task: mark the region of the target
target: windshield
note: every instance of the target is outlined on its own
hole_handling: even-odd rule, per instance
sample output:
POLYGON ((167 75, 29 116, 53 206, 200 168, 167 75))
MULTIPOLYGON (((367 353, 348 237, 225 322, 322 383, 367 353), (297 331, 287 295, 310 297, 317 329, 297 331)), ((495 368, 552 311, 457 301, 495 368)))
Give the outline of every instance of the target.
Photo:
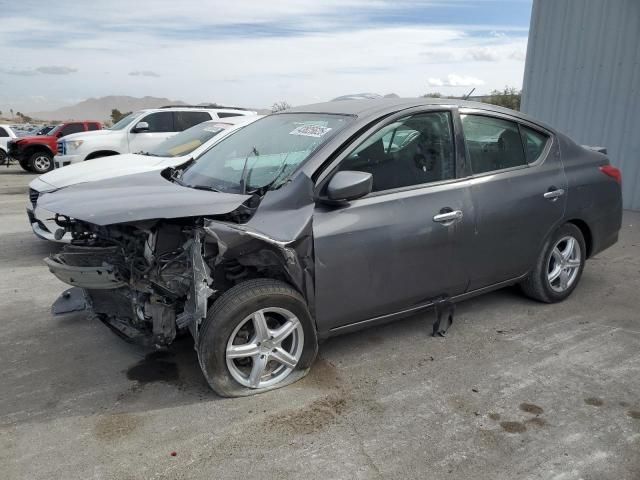
POLYGON ((173 136, 148 152, 149 155, 163 157, 174 157, 187 155, 232 125, 228 123, 214 122, 204 122, 173 136))
POLYGON ((246 126, 217 143, 184 172, 180 181, 187 186, 208 188, 233 193, 251 193, 265 187, 278 188, 294 170, 309 158, 316 149, 352 121, 352 117, 341 115, 302 113, 291 113, 268 116, 246 126))
POLYGON ((62 126, 61 124, 54 127, 54 128, 47 133, 47 135, 51 136, 55 136, 60 130, 62 126))
POLYGON ((135 112, 129 114, 120 120, 107 130, 121 130, 123 129, 133 121, 141 112, 135 112))

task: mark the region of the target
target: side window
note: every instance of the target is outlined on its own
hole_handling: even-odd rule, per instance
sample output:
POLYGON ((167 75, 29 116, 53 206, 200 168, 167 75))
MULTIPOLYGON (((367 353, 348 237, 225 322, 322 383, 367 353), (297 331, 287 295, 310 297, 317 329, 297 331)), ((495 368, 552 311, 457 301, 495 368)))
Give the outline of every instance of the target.
POLYGON ((242 114, 229 112, 217 112, 218 117, 221 118, 227 118, 231 117, 242 116, 242 114))
POLYGON ((368 172, 373 175, 373 191, 380 191, 455 178, 455 159, 452 126, 450 112, 428 112, 405 117, 385 126, 361 143, 340 165, 339 170, 354 170, 368 172))
POLYGON ((549 139, 549 136, 537 131, 522 125, 520 125, 520 130, 522 135, 522 139, 524 144, 527 163, 532 163, 536 161, 543 152, 549 139))
POLYGON ((71 123, 64 126, 61 131, 61 137, 72 134, 82 132, 84 131, 84 125, 81 123, 71 123))
POLYGON ((100 130, 100 127, 98 123, 88 123, 88 130, 91 131, 100 130))
POLYGON ((517 123, 489 116, 471 115, 461 115, 466 145, 473 173, 477 174, 492 171, 519 166, 526 165, 524 150, 517 123))
POLYGON ((173 112, 156 112, 148 115, 139 121, 143 122, 147 122, 149 126, 148 132, 172 132, 176 131, 174 128, 174 117, 173 112))
POLYGON ((0 137, 8 137, 9 135, 7 131, 4 128, 0 127, 0 137))
POLYGON ((211 115, 205 112, 191 112, 188 111, 184 112, 174 112, 175 118, 175 125, 176 131, 182 131, 192 127, 198 124, 212 119, 211 115))

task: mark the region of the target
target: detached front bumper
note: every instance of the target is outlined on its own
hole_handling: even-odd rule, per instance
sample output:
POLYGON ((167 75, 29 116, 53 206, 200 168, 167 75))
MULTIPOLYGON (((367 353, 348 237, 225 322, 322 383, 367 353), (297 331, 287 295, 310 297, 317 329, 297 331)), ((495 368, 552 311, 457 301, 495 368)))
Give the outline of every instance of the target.
POLYGON ((60 168, 76 163, 81 162, 85 159, 83 155, 56 155, 54 158, 54 168, 60 168))

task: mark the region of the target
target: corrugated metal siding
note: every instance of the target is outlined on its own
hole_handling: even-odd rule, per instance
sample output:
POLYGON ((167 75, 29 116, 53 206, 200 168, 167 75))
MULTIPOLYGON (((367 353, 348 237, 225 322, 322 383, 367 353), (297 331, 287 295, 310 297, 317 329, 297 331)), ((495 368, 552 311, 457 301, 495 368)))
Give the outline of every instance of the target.
POLYGON ((579 143, 606 147, 613 164, 623 171, 623 199, 625 208, 640 210, 640 0, 534 0, 527 51, 521 110, 551 125, 567 134, 579 143))

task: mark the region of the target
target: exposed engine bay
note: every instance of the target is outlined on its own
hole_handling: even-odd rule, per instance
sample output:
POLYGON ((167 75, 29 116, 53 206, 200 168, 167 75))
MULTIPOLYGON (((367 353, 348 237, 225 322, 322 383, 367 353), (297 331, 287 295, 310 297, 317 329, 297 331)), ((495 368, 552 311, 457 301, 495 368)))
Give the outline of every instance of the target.
MULTIPOLYGON (((283 280, 292 285, 309 301, 313 298, 313 275, 312 244, 307 215, 293 217, 290 239, 282 241, 256 228, 254 224, 265 225, 260 215, 252 216, 256 209, 248 202, 234 211, 217 218, 192 217, 100 225, 58 214, 55 218, 56 223, 73 237, 71 243, 45 260, 50 270, 57 278, 73 287, 62 294, 52 307, 54 315, 87 309, 125 339, 142 345, 167 346, 181 331, 189 331, 197 338, 199 325, 206 316, 208 308, 215 299, 238 283, 253 278, 271 278, 283 280)), ((267 201, 259 210, 269 213, 267 201)))

